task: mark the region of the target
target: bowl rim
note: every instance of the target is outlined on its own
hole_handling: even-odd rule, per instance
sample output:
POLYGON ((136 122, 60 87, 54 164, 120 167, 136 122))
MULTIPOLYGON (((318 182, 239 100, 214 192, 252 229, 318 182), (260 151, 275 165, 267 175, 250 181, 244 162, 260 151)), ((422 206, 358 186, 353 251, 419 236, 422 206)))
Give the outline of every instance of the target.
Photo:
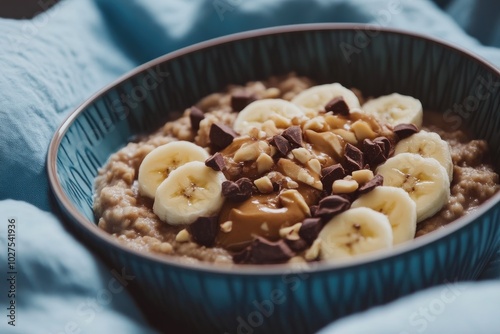
POLYGON ((141 72, 165 62, 192 52, 244 39, 258 38, 265 36, 286 33, 331 30, 339 31, 344 30, 375 30, 379 33, 401 35, 437 44, 474 61, 500 77, 500 70, 493 64, 483 58, 460 46, 456 46, 446 41, 430 36, 403 29, 383 27, 371 24, 349 23, 315 23, 311 24, 302 24, 286 25, 245 31, 211 39, 179 49, 158 57, 134 68, 99 90, 70 112, 56 130, 51 140, 46 160, 50 186, 57 201, 67 218, 78 225, 94 238, 132 256, 142 258, 163 265, 173 266, 182 269, 214 274, 258 276, 281 275, 296 272, 312 273, 335 270, 340 271, 364 265, 373 265, 378 262, 390 259, 394 259, 402 255, 410 253, 447 237, 470 224, 500 202, 500 191, 488 199, 472 212, 433 232, 419 237, 409 242, 398 245, 393 248, 375 252, 343 261, 324 261, 308 263, 288 263, 268 265, 217 264, 201 261, 193 263, 181 260, 178 256, 139 251, 122 244, 110 234, 97 227, 95 223, 83 216, 67 197, 64 192, 57 176, 57 153, 62 139, 74 120, 90 105, 113 88, 141 72))

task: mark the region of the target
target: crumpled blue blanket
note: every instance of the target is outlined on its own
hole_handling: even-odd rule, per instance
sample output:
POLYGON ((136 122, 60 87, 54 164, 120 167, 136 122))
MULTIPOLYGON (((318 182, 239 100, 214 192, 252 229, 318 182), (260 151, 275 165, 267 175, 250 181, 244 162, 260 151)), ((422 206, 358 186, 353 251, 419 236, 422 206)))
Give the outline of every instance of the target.
MULTIPOLYGON (((168 0, 64 0, 46 12, 41 12, 51 1, 40 0, 40 15, 30 20, 0 20, 0 281, 0 333, 141 333, 156 332, 147 321, 128 291, 117 284, 123 274, 111 271, 65 229, 51 199, 45 168, 45 160, 49 142, 56 128, 70 111, 100 88, 134 67, 157 56, 206 39, 250 29, 287 24, 321 22, 365 22, 412 30, 438 37, 472 50, 500 67, 500 3, 488 0, 273 0, 168 0), (8 245, 11 241, 16 243, 15 285, 10 284, 8 270, 8 245), (15 292, 15 310, 13 318, 9 293, 15 292), (389 6, 398 7, 398 14, 386 15, 389 6), (15 229, 15 239, 9 238, 9 226, 15 229)), ((500 253, 484 273, 481 281, 440 286, 338 321, 324 329, 324 333, 444 333, 488 333, 500 331, 500 253)))

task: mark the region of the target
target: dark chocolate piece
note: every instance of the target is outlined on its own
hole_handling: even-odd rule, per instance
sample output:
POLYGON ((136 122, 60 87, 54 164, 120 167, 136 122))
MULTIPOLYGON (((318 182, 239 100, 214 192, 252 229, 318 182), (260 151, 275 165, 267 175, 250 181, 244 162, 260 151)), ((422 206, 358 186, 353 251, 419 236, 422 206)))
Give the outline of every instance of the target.
POLYGON ((303 251, 309 247, 309 245, 304 239, 300 239, 294 240, 285 239, 285 243, 288 245, 291 250, 295 252, 299 252, 303 251))
POLYGON ((311 216, 314 216, 312 217, 316 216, 316 213, 319 206, 317 205, 313 205, 309 207, 311 216))
POLYGON ((302 239, 306 241, 308 245, 311 245, 317 237, 323 226, 321 219, 322 218, 316 217, 314 218, 307 218, 302 222, 302 226, 299 230, 299 235, 302 239))
POLYGON ((283 239, 273 242, 261 237, 256 237, 256 239, 252 242, 250 246, 251 250, 251 254, 250 259, 251 263, 259 264, 263 264, 280 263, 285 262, 295 255, 294 253, 285 242, 283 239))
POLYGON ((254 94, 243 92, 238 92, 240 93, 236 93, 232 94, 231 99, 231 106, 233 110, 238 112, 244 109, 247 105, 256 100, 256 98, 254 94))
POLYGON ((230 127, 224 124, 220 123, 213 123, 210 128, 209 137, 211 143, 216 151, 219 151, 225 148, 232 143, 232 142, 237 136, 236 132, 230 127))
POLYGON ((372 141, 381 147, 383 152, 387 159, 390 156, 392 148, 392 144, 390 140, 388 138, 384 137, 377 137, 372 141))
POLYGON ((366 162, 368 163, 370 167, 368 169, 372 168, 373 169, 387 160, 387 156, 385 153, 385 144, 378 144, 369 139, 365 139, 363 142, 363 151, 366 162))
POLYGON ((417 127, 413 124, 399 124, 394 127, 393 131, 397 136, 399 140, 401 140, 406 138, 418 132, 419 131, 417 127))
POLYGON ((345 171, 341 164, 336 164, 331 166, 323 168, 321 171, 321 181, 323 185, 323 189, 327 194, 331 194, 332 189, 332 185, 335 180, 342 179, 346 176, 345 171))
POLYGON ((291 126, 283 131, 282 136, 286 138, 290 143, 292 146, 297 147, 301 147, 302 145, 302 131, 300 127, 301 126, 291 126))
POLYGON ((191 235, 194 241, 199 244, 207 247, 211 247, 215 244, 215 239, 219 230, 218 219, 217 215, 212 217, 199 217, 197 220, 187 227, 187 229, 191 235))
POLYGON ((325 222, 335 215, 349 209, 351 204, 349 200, 341 196, 337 195, 330 195, 320 200, 318 208, 315 213, 315 217, 321 217, 323 222, 325 222))
POLYGON ((349 108, 344 99, 342 96, 340 96, 334 98, 325 105, 325 111, 328 112, 332 112, 337 115, 348 116, 349 114, 349 108))
POLYGON ((237 264, 249 263, 251 258, 251 247, 249 246, 237 253, 232 256, 233 262, 237 264))
POLYGON ((291 146, 288 140, 284 137, 280 135, 276 135, 271 139, 270 144, 276 147, 279 152, 282 156, 286 156, 290 151, 292 147, 291 146))
POLYGON ((196 132, 199 130, 199 126, 201 121, 205 118, 204 112, 195 106, 191 106, 189 116, 192 130, 196 132))
POLYGON ((360 150, 355 146, 349 143, 347 143, 345 147, 344 160, 342 164, 345 169, 348 173, 352 173, 352 172, 363 168, 364 164, 363 154, 361 150, 360 150))
POLYGON ((243 201, 247 199, 252 195, 253 189, 253 184, 251 180, 247 178, 241 178, 235 182, 227 180, 222 183, 222 195, 231 201, 235 202, 239 202, 243 201))
POLYGON ((219 152, 216 152, 215 154, 208 158, 205 162, 206 166, 211 168, 216 171, 224 171, 226 168, 223 155, 219 152))
POLYGON ((379 174, 377 174, 369 181, 359 188, 358 187, 358 192, 359 194, 363 194, 367 193, 375 188, 375 187, 380 186, 383 184, 383 176, 379 174))

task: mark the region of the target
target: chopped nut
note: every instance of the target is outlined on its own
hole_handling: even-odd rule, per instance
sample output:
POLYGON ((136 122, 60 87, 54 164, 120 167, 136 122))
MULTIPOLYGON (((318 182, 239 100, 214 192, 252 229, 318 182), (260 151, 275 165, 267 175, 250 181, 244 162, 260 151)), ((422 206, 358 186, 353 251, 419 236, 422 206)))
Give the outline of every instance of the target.
POLYGON ((255 139, 259 138, 259 134, 260 130, 256 127, 252 127, 249 131, 248 134, 251 138, 255 138, 255 139))
POLYGON ((309 129, 318 132, 323 132, 329 130, 328 126, 323 117, 317 116, 318 117, 313 117, 313 118, 306 121, 302 128, 303 128, 304 131, 309 129))
POLYGON ((276 147, 271 145, 270 150, 270 155, 271 157, 275 155, 277 153, 277 149, 276 147))
POLYGON ((257 159, 256 161, 258 173, 261 174, 270 170, 274 166, 274 162, 272 158, 268 154, 264 153, 261 153, 257 159))
POLYGON ((293 205, 297 205, 307 216, 310 216, 310 211, 309 207, 305 201, 304 197, 297 190, 293 189, 286 189, 288 190, 284 190, 280 193, 279 198, 283 206, 287 206, 285 204, 293 205))
POLYGON ((287 177, 286 182, 286 187, 290 189, 295 189, 299 187, 299 184, 296 182, 287 177))
POLYGON ((280 237, 291 240, 297 240, 300 238, 298 233, 302 224, 303 223, 297 223, 293 225, 288 227, 281 228, 279 231, 280 237))
POLYGON ((344 179, 340 180, 335 180, 332 186, 332 193, 336 194, 351 193, 357 190, 359 186, 357 182, 354 180, 349 180, 344 179))
POLYGON ((270 153, 270 146, 266 141, 262 140, 261 139, 258 143, 258 148, 259 148, 261 152, 268 153, 270 153))
POLYGON ((371 170, 367 169, 363 169, 361 170, 353 171, 352 174, 352 179, 353 179, 359 183, 357 184, 363 184, 371 180, 374 176, 373 172, 371 170))
POLYGON ((173 246, 168 242, 162 242, 159 247, 159 251, 162 253, 164 253, 169 254, 173 252, 173 246))
POLYGON ((185 229, 182 229, 182 230, 178 232, 175 238, 176 241, 179 242, 187 242, 190 240, 190 236, 189 232, 185 229))
POLYGON ((310 160, 307 163, 307 165, 314 173, 319 174, 321 173, 322 168, 321 164, 318 159, 315 158, 310 160))
POLYGON ((291 120, 285 117, 278 114, 271 114, 269 117, 275 124, 277 128, 283 128, 285 129, 291 126, 291 120))
POLYGON ((308 250, 305 252, 304 257, 307 261, 312 261, 318 258, 318 257, 320 253, 321 241, 320 239, 316 239, 308 250))
POLYGON ((326 122, 330 127, 332 129, 342 129, 347 122, 347 121, 345 118, 335 115, 328 114, 324 116, 324 118, 326 122))
POLYGON ((235 162, 242 162, 247 161, 256 160, 260 154, 261 153, 258 147, 258 143, 248 143, 250 144, 245 144, 236 151, 233 158, 235 162))
POLYGON ((260 228, 265 231, 269 231, 269 227, 267 223, 268 222, 263 222, 265 223, 262 223, 260 228))
POLYGON ((378 134, 372 130, 370 126, 367 122, 360 120, 358 120, 352 124, 351 128, 355 135, 358 141, 362 141, 365 139, 371 139, 376 138, 378 134))
POLYGON ((301 148, 297 148, 292 150, 292 153, 295 158, 303 164, 307 163, 313 156, 308 150, 302 147, 301 148))
POLYGON ((268 176, 264 176, 260 178, 255 180, 254 183, 258 190, 263 194, 270 193, 273 191, 273 185, 271 181, 268 176))
POLYGON ((356 145, 357 143, 357 139, 354 133, 344 129, 335 129, 331 131, 344 139, 347 142, 353 145, 356 145))
POLYGON ((277 128, 275 123, 271 120, 268 120, 263 123, 262 122, 261 129, 269 136, 273 136, 280 133, 281 131, 277 128))
POLYGON ((220 226, 221 231, 227 233, 231 231, 232 229, 233 222, 231 221, 227 221, 223 223, 220 226))
POLYGON ((280 158, 277 163, 278 167, 282 170, 284 174, 288 176, 294 180, 298 180, 298 177, 299 173, 302 169, 300 166, 293 162, 287 159, 281 158, 280 158))
POLYGON ((278 98, 281 93, 280 89, 279 89, 275 87, 273 87, 266 89, 263 93, 262 98, 278 98))
POLYGON ((344 144, 342 138, 331 132, 324 132, 320 133, 310 130, 306 130, 305 133, 311 144, 315 146, 315 148, 321 151, 338 160, 342 157, 344 144))

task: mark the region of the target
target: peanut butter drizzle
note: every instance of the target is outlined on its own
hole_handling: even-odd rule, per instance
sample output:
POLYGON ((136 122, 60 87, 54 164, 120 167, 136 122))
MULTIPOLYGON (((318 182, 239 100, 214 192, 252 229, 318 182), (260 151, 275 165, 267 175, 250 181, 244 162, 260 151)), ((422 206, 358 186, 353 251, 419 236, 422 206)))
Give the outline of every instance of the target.
MULTIPOLYGON (((226 201, 219 215, 219 223, 221 224, 227 221, 232 221, 232 228, 230 232, 224 232, 220 231, 216 239, 216 244, 227 249, 235 251, 241 250, 245 247, 253 240, 256 235, 265 237, 272 241, 280 239, 279 230, 283 227, 290 226, 301 221, 306 217, 306 213, 294 204, 281 203, 278 191, 273 193, 264 195, 254 195, 247 200, 240 203, 226 201)), ((307 204, 311 205, 318 200, 320 192, 314 188, 304 185, 300 185, 298 190, 304 198, 307 204)))

